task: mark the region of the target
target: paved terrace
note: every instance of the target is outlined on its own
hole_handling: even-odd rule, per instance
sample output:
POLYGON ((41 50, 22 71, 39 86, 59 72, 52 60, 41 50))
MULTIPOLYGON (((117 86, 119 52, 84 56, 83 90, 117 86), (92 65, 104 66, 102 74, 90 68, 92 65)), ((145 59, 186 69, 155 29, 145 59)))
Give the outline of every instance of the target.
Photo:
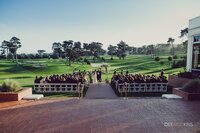
POLYGON ((123 100, 122 98, 117 98, 112 89, 109 85, 101 83, 91 85, 84 99, 79 99, 75 98, 69 99, 55 99, 32 101, 24 101, 16 102, 0 103, 0 133, 30 133, 34 132, 45 133, 57 132, 62 133, 75 133, 79 132, 84 133, 110 133, 114 132, 125 133, 129 132, 132 133, 160 133, 164 132, 183 133, 188 133, 192 132, 196 133, 200 133, 200 102, 189 102, 182 100, 172 100, 157 98, 150 98, 143 99, 139 98, 123 100))
POLYGON ((134 132, 139 133, 162 133, 166 132, 181 133, 200 133, 200 102, 189 102, 182 100, 152 99, 130 99, 126 100, 120 99, 78 99, 75 98, 71 99, 59 99, 43 100, 24 102, 14 106, 7 106, 0 109, 0 133, 30 133, 34 132, 45 133, 50 133, 54 132, 65 133, 67 132, 72 133, 80 132, 87 133, 100 133, 98 132, 107 133, 117 132, 132 133, 134 132))

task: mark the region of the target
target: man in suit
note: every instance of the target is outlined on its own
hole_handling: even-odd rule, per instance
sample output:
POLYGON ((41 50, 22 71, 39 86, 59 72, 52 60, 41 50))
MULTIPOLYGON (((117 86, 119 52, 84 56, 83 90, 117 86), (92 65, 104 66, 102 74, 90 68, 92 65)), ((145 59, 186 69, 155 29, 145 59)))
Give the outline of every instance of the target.
POLYGON ((101 82, 101 74, 102 76, 101 68, 99 68, 99 70, 97 72, 97 78, 98 82, 101 82))

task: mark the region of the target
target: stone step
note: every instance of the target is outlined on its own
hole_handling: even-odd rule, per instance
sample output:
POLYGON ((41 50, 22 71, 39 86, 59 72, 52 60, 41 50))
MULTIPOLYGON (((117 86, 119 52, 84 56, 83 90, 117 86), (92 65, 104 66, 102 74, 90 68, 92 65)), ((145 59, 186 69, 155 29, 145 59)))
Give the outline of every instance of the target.
POLYGON ((162 98, 173 99, 181 99, 183 98, 175 94, 164 94, 163 93, 162 98))
POLYGON ((22 98, 25 100, 35 100, 40 99, 44 97, 43 94, 34 94, 30 95, 22 98))

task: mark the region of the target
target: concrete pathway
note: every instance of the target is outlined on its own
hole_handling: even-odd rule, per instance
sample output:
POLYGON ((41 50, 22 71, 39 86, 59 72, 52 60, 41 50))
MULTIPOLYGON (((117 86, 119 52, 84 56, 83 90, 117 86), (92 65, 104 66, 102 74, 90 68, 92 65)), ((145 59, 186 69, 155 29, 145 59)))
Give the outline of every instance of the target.
POLYGON ((91 84, 89 87, 85 97, 87 99, 112 99, 117 98, 117 97, 114 92, 110 85, 105 83, 98 83, 96 84, 91 84))
POLYGON ((73 99, 60 99, 38 100, 22 104, 12 107, 0 109, 0 132, 3 133, 200 133, 200 101, 190 101, 190 102, 183 100, 155 99, 134 99, 124 100, 119 98, 115 99, 79 99, 75 98, 73 99))

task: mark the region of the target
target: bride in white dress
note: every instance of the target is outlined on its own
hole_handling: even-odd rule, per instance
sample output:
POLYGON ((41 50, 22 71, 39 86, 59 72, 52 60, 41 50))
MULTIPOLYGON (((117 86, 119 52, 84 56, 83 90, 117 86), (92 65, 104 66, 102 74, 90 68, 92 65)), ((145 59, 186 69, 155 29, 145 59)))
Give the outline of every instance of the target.
POLYGON ((98 83, 97 78, 97 74, 96 69, 93 74, 93 83, 98 83))

